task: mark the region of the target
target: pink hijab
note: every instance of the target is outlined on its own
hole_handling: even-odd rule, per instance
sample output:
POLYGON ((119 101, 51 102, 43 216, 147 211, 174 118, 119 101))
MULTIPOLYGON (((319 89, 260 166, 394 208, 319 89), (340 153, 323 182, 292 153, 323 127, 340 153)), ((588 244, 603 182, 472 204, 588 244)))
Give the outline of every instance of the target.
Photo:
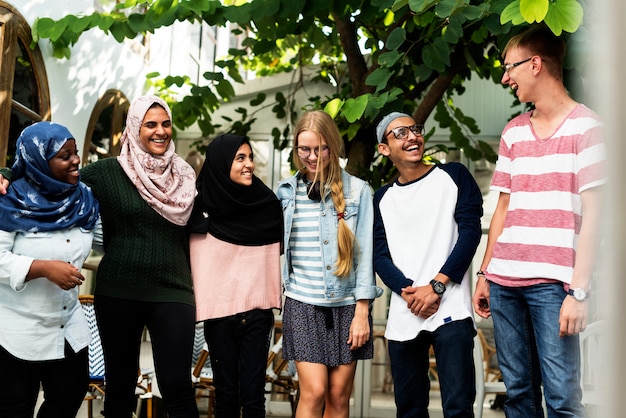
POLYGON ((141 196, 155 211, 174 224, 185 226, 190 216, 196 194, 195 173, 192 167, 183 159, 175 153, 175 147, 172 140, 163 155, 153 155, 147 152, 140 142, 139 133, 145 115, 152 104, 156 103, 163 107, 171 120, 171 112, 169 106, 161 99, 155 96, 141 96, 132 103, 127 116, 126 125, 121 138, 121 147, 120 154, 117 159, 122 168, 139 192, 141 196))

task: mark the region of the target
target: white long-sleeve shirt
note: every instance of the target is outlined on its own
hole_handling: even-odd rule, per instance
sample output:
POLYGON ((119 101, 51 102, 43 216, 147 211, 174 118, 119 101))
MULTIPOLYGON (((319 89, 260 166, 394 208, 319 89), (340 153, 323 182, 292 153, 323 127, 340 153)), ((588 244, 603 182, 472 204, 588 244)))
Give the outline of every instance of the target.
POLYGON ((91 338, 89 328, 78 299, 78 287, 65 291, 46 278, 38 278, 26 282, 25 279, 33 260, 63 260, 80 269, 92 246, 93 232, 78 227, 66 230, 33 233, 0 231, 0 345, 15 357, 29 361, 51 360, 64 358, 64 345, 66 339, 76 353, 89 344, 91 338))

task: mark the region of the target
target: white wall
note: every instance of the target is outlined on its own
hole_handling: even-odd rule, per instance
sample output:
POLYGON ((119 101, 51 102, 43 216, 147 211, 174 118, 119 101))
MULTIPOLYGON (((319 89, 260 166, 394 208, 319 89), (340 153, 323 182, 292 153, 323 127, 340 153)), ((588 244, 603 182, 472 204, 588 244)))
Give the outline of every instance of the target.
MULTIPOLYGON (((79 149, 83 148, 80 138, 84 139, 90 117, 94 106, 103 93, 109 89, 121 90, 131 101, 143 93, 146 75, 153 67, 152 63, 144 61, 142 57, 131 49, 132 42, 117 43, 112 36, 108 36, 99 30, 91 30, 82 35, 76 45, 71 48, 72 54, 70 59, 57 59, 52 56, 52 47, 47 39, 40 40, 39 45, 46 65, 52 108, 52 120, 65 125, 79 140, 79 149)), ((94 0, 7 0, 28 22, 31 26, 37 17, 48 17, 58 20, 68 14, 90 14, 93 10, 94 0)), ((158 53, 159 42, 153 42, 152 61, 158 66, 163 55, 158 53)), ((158 41, 159 33, 152 40, 158 41)))

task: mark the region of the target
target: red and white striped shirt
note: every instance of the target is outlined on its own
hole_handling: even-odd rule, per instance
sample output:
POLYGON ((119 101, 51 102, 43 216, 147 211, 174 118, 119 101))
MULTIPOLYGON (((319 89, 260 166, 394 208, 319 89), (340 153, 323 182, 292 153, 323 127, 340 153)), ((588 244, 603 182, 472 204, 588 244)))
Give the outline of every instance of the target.
POLYGON ((571 283, 578 238, 582 221, 581 192, 603 184, 607 181, 604 169, 605 149, 603 137, 603 125, 597 114, 579 103, 550 137, 541 139, 536 136, 530 121, 530 112, 517 117, 507 124, 501 138, 499 156, 490 190, 511 194, 503 232, 497 240, 486 272, 488 279, 504 286, 526 286, 538 283, 556 281, 571 283))

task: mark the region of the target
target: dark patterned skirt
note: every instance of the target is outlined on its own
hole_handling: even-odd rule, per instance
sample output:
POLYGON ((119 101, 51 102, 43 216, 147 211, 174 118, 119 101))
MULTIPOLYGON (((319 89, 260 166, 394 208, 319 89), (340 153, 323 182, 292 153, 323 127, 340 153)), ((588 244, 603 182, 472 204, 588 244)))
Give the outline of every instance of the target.
MULTIPOLYGON (((356 360, 372 359, 373 355, 373 340, 371 331, 369 341, 357 350, 351 351, 348 344, 349 332, 355 310, 355 305, 329 308, 312 305, 300 302, 290 298, 286 298, 283 314, 283 358, 290 360, 322 364, 332 367, 351 363, 356 360)), ((370 331, 372 328, 372 318, 369 314, 370 331)))

